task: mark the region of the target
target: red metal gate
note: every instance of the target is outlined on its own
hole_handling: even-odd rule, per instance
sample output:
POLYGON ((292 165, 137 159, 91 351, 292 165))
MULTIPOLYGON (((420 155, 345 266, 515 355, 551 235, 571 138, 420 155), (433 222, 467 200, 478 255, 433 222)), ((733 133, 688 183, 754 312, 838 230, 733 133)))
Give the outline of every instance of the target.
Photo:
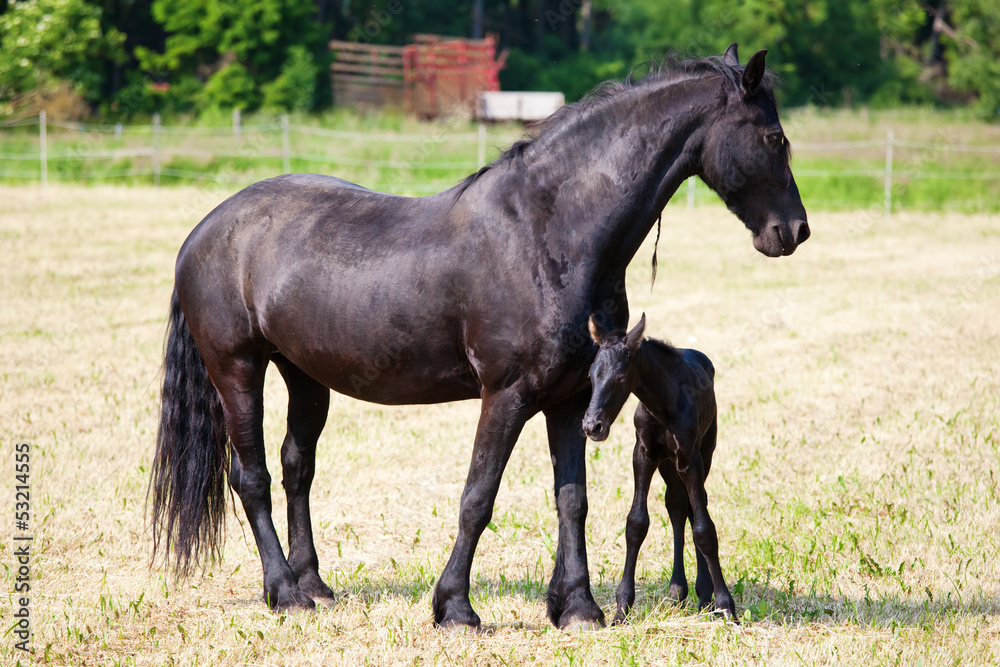
POLYGON ((496 43, 492 36, 477 40, 418 34, 412 43, 403 47, 359 44, 354 42, 332 41, 329 48, 335 53, 331 73, 335 103, 354 106, 399 106, 423 118, 433 118, 443 115, 474 115, 479 92, 500 90, 498 74, 506 57, 506 51, 496 58, 496 43))

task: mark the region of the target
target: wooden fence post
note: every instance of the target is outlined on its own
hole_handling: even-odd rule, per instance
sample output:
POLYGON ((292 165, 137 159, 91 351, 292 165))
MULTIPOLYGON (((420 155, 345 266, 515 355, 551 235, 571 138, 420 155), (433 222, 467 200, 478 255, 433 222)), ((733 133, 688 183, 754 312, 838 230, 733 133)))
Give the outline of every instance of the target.
POLYGON ((695 181, 696 177, 692 176, 687 181, 687 207, 689 211, 695 208, 696 195, 695 189, 696 187, 696 183, 695 181))

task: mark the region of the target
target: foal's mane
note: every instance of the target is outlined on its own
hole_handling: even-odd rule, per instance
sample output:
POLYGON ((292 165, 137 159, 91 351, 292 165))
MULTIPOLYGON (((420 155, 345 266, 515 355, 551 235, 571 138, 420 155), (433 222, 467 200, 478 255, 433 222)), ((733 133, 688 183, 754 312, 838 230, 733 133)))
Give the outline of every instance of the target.
POLYGON ((642 344, 648 345, 652 352, 660 358, 672 363, 683 359, 682 353, 675 347, 667 341, 651 338, 644 338, 642 344))
MULTIPOLYGON (((579 101, 561 107, 547 118, 533 124, 523 139, 516 141, 494 160, 466 178, 458 186, 458 195, 462 193, 484 173, 501 166, 524 166, 524 155, 529 148, 543 148, 577 128, 592 116, 598 114, 610 104, 653 86, 666 86, 685 81, 718 75, 722 80, 724 88, 729 93, 739 91, 744 65, 731 66, 724 63, 721 56, 681 59, 672 54, 663 58, 638 65, 622 80, 610 80, 600 83, 579 101), (639 74, 648 67, 644 75, 639 74)), ((762 84, 763 91, 774 103, 773 91, 774 75, 767 69, 762 84)))

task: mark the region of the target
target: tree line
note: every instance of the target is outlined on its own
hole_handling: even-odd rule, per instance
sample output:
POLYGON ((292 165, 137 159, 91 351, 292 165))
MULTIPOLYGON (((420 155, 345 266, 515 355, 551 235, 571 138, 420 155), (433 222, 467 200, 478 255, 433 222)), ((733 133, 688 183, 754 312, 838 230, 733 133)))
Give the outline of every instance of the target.
POLYGON ((202 113, 213 110, 313 111, 331 105, 328 41, 335 38, 382 44, 404 44, 417 32, 469 37, 492 33, 508 55, 500 80, 504 90, 559 90, 575 100, 602 80, 625 76, 636 64, 670 55, 720 55, 730 42, 738 42, 745 57, 759 48, 769 49, 768 64, 781 76, 780 99, 785 105, 974 105, 993 118, 1000 108, 1000 3, 991 0, 637 0, 149 0, 0 0, 0 115, 8 116, 44 106, 60 114, 114 119, 153 113, 202 113))

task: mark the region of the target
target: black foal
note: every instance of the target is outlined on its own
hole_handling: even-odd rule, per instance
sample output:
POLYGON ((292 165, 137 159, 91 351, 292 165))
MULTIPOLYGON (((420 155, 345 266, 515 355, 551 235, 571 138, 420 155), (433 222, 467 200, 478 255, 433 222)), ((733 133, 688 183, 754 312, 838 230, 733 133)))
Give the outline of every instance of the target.
POLYGON ((627 552, 623 576, 616 595, 617 608, 614 623, 623 623, 635 598, 635 569, 639 549, 648 532, 649 521, 647 498, 652 475, 658 468, 667 486, 665 501, 674 534, 674 560, 669 596, 683 602, 688 592, 683 560, 685 522, 690 517, 696 550, 698 572, 695 587, 701 609, 712 602, 713 591, 716 611, 736 622, 735 604, 721 573, 716 528, 708 513, 705 485, 717 439, 717 410, 713 384, 714 368, 707 356, 695 350, 677 349, 662 341, 643 338, 645 315, 628 334, 607 332, 591 317, 589 331, 600 348, 590 370, 592 397, 583 422, 584 432, 595 442, 608 438, 610 427, 631 392, 641 401, 634 417, 637 439, 633 454, 635 493, 627 520, 626 537, 627 552))

